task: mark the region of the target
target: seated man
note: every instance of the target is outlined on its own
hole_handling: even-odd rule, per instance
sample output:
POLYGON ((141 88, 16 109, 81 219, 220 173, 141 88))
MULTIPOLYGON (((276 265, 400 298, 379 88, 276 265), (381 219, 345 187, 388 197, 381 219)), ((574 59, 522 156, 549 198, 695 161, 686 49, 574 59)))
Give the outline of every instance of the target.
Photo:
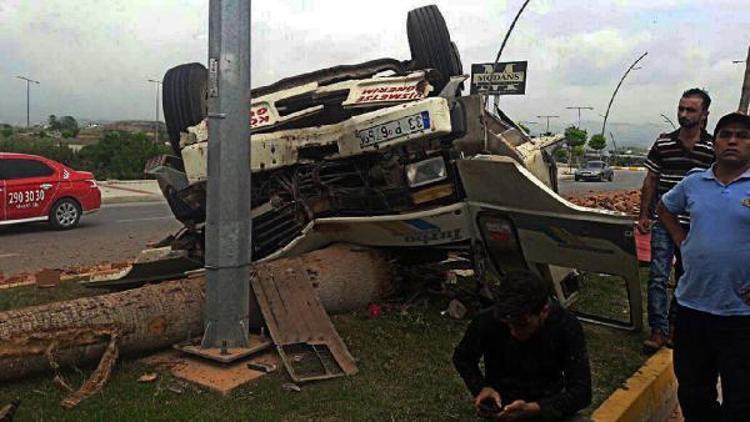
POLYGON ((474 398, 474 405, 482 416, 493 417, 499 420, 558 420, 569 417, 590 404, 592 397, 590 367, 582 328, 575 316, 550 299, 549 290, 543 280, 529 272, 512 272, 502 281, 497 293, 495 306, 479 314, 470 324, 463 338, 454 351, 453 362, 474 398), (479 360, 484 359, 484 374, 480 371, 479 360))

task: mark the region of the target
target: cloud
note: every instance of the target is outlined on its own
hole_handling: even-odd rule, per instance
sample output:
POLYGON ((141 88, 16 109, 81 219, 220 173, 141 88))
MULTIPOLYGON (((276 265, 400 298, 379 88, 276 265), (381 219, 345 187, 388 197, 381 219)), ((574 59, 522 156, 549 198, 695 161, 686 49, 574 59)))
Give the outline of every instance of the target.
MULTIPOLYGON (((741 81, 741 66, 731 65, 731 60, 744 58, 750 35, 741 29, 750 27, 750 14, 735 12, 741 0, 615 0, 588 2, 533 0, 520 20, 503 55, 505 60, 529 60, 528 95, 502 99, 503 108, 516 118, 529 120, 538 114, 560 114, 572 120, 575 116, 564 108, 569 105, 591 105, 597 108, 590 118, 604 110, 615 84, 629 64, 644 51, 650 51, 642 69, 629 77, 613 108, 613 119, 628 122, 644 122, 672 109, 681 90, 694 85, 707 87, 715 98, 716 110, 734 108, 741 81)), ((182 63, 207 60, 208 0, 128 0, 44 0, 44 7, 23 0, 0 0, 0 121, 25 122, 25 85, 14 77, 22 73, 43 82, 32 90, 32 119, 41 120, 49 114, 71 114, 78 117, 112 119, 153 118, 154 87, 145 80, 162 76, 168 68, 182 63)), ((493 61, 501 41, 523 0, 382 0, 375 2, 332 0, 260 0, 252 3, 252 77, 254 86, 271 83, 283 77, 339 64, 350 64, 381 57, 410 58, 405 22, 409 9, 433 3, 439 4, 468 73, 470 64, 493 61)))

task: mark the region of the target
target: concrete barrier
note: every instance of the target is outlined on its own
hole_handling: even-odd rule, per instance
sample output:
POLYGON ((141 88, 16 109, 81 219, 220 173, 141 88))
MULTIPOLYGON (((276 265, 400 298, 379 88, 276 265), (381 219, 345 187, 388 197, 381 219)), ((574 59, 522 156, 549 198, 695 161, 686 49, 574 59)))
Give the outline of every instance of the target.
POLYGON ((677 384, 673 368, 672 353, 670 349, 663 348, 647 360, 645 364, 632 376, 625 382, 624 386, 615 391, 600 407, 595 410, 591 417, 595 422, 660 422, 669 420, 677 406, 677 384))

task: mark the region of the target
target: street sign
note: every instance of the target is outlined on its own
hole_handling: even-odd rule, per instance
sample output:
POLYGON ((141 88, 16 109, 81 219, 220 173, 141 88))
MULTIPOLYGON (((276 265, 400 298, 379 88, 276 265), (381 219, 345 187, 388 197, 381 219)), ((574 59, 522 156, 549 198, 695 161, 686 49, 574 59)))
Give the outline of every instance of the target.
POLYGON ((471 94, 498 95, 525 95, 527 68, 528 61, 517 61, 515 62, 508 62, 477 64, 472 64, 471 94))

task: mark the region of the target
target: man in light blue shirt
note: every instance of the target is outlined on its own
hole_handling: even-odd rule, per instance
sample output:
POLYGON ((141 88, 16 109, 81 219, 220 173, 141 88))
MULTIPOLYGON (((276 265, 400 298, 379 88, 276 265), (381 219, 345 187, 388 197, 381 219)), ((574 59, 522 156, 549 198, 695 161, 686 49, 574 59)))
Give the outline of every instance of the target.
POLYGON ((750 421, 750 116, 738 113, 731 113, 721 118, 715 127, 714 138, 715 164, 707 170, 694 170, 681 182, 662 197, 657 209, 659 218, 682 253, 684 271, 675 293, 678 305, 674 337, 674 366, 679 385, 678 396, 686 421, 750 421), (691 214, 691 227, 688 235, 678 222, 677 214, 691 214), (723 402, 720 406, 717 400, 716 382, 721 377, 723 402))

